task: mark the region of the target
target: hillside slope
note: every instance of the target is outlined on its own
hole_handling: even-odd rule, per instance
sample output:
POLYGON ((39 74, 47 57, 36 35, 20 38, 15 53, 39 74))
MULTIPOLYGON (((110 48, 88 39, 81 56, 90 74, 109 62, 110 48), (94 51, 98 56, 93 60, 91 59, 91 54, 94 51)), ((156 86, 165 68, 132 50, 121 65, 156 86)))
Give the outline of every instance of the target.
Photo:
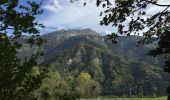
MULTIPOLYGON (((76 77, 82 72, 86 72, 90 74, 93 79, 101 84, 102 87, 102 91, 100 95, 107 96, 141 96, 139 97, 146 96, 160 96, 165 95, 166 88, 169 84, 170 77, 167 73, 163 72, 160 66, 162 66, 164 61, 161 56, 157 58, 145 55, 149 52, 147 51, 154 49, 154 45, 146 45, 138 46, 138 41, 142 39, 142 37, 135 36, 125 37, 118 37, 119 44, 113 44, 109 41, 105 41, 106 37, 102 36, 95 32, 89 29, 85 29, 81 30, 65 30, 53 32, 42 36, 49 41, 40 49, 43 49, 46 55, 39 61, 41 66, 47 66, 52 70, 57 71, 64 75, 64 73, 70 73, 76 77)), ((26 46, 20 51, 21 53, 33 51, 26 46)))

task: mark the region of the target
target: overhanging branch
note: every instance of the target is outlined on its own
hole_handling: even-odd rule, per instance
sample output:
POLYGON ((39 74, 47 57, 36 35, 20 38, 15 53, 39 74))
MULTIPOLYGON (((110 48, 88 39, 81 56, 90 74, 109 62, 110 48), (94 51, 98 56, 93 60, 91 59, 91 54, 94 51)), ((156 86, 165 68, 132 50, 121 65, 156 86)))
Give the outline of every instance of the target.
POLYGON ((165 5, 167 4, 159 4, 155 2, 147 0, 145 1, 147 2, 157 6, 166 7, 170 7, 170 4, 165 5))

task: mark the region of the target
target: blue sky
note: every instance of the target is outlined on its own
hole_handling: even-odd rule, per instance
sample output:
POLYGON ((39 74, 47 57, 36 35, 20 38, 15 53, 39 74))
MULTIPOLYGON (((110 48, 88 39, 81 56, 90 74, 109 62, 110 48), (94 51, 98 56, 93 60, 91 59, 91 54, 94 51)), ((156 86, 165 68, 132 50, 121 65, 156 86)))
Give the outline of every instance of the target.
MULTIPOLYGON (((79 29, 90 28, 100 33, 105 34, 112 32, 114 32, 116 29, 114 27, 108 26, 100 26, 99 23, 101 19, 101 17, 99 17, 100 12, 104 9, 100 7, 96 7, 95 0, 88 0, 86 1, 91 1, 84 8, 83 4, 84 0, 79 0, 79 1, 74 3, 70 3, 69 0, 44 0, 42 7, 44 9, 44 13, 37 19, 46 26, 46 29, 41 31, 43 32, 41 33, 48 33, 53 31, 65 29, 65 30, 70 29, 79 29)), ((156 8, 151 6, 147 9, 147 13, 151 15, 157 11, 159 11, 163 9, 158 7, 156 8)), ((170 3, 170 0, 159 0, 159 3, 162 4, 170 3)))

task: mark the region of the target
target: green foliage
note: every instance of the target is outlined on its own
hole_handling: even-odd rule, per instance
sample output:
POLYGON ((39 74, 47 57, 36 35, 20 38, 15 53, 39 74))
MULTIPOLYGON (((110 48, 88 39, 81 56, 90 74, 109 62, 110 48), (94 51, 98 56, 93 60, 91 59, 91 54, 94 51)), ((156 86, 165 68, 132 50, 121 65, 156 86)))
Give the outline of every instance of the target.
POLYGON ((100 94, 101 90, 101 87, 99 83, 91 79, 91 77, 88 73, 84 72, 81 72, 79 76, 77 78, 76 83, 76 87, 75 88, 78 92, 79 94, 80 92, 80 96, 83 97, 87 98, 88 97, 92 97, 92 96, 96 97, 100 94))
POLYGON ((66 77, 61 77, 59 73, 57 72, 55 72, 47 70, 46 74, 44 75, 47 77, 42 80, 43 81, 41 87, 37 90, 32 93, 32 95, 31 99, 35 99, 35 98, 39 100, 75 100, 79 98, 79 97, 78 93, 74 90, 72 82, 73 82, 73 77, 70 76, 66 77), (65 79, 66 78, 68 79, 65 79))
POLYGON ((39 9, 41 5, 35 2, 25 1, 27 5, 22 5, 20 0, 1 0, 0 5, 0 57, 0 81, 1 79, 0 86, 0 99, 5 100, 19 100, 28 99, 29 95, 31 94, 31 92, 37 89, 41 86, 41 82, 44 76, 44 73, 40 71, 38 67, 34 67, 37 66, 36 58, 38 57, 40 53, 39 52, 32 55, 31 55, 29 59, 25 59, 22 63, 21 61, 17 56, 17 51, 23 46, 16 40, 21 37, 24 32, 32 37, 27 41, 28 44, 41 46, 44 42, 44 41, 39 35, 39 30, 36 28, 40 27, 44 28, 44 26, 43 25, 36 22, 36 16, 42 13, 42 10, 39 9), (12 37, 7 36, 12 34, 12 37))

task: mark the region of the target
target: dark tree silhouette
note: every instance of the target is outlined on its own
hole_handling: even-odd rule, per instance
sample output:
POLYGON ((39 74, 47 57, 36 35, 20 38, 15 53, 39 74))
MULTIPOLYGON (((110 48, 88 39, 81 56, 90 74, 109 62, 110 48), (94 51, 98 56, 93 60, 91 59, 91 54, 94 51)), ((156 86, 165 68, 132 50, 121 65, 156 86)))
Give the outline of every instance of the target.
POLYGON ((25 61, 21 62, 21 61, 17 56, 17 50, 21 48, 22 46, 18 41, 17 43, 17 39, 21 37, 23 33, 27 34, 31 36, 28 40, 27 43, 31 45, 36 45, 41 46, 44 42, 44 40, 40 37, 38 27, 40 27, 44 28, 44 26, 43 25, 36 22, 36 16, 42 13, 42 9, 41 11, 40 8, 41 3, 31 2, 28 0, 23 0, 25 1, 19 0, 1 0, 0 3, 0 99, 3 100, 23 100, 27 99, 28 95, 33 91, 40 87, 42 78, 44 77, 42 72, 38 75, 32 76, 34 75, 30 75, 31 72, 33 67, 37 66, 36 58, 42 53, 38 52, 38 53, 32 55, 29 59, 25 59, 25 61), (12 35, 13 36, 8 36, 8 35, 12 35))

